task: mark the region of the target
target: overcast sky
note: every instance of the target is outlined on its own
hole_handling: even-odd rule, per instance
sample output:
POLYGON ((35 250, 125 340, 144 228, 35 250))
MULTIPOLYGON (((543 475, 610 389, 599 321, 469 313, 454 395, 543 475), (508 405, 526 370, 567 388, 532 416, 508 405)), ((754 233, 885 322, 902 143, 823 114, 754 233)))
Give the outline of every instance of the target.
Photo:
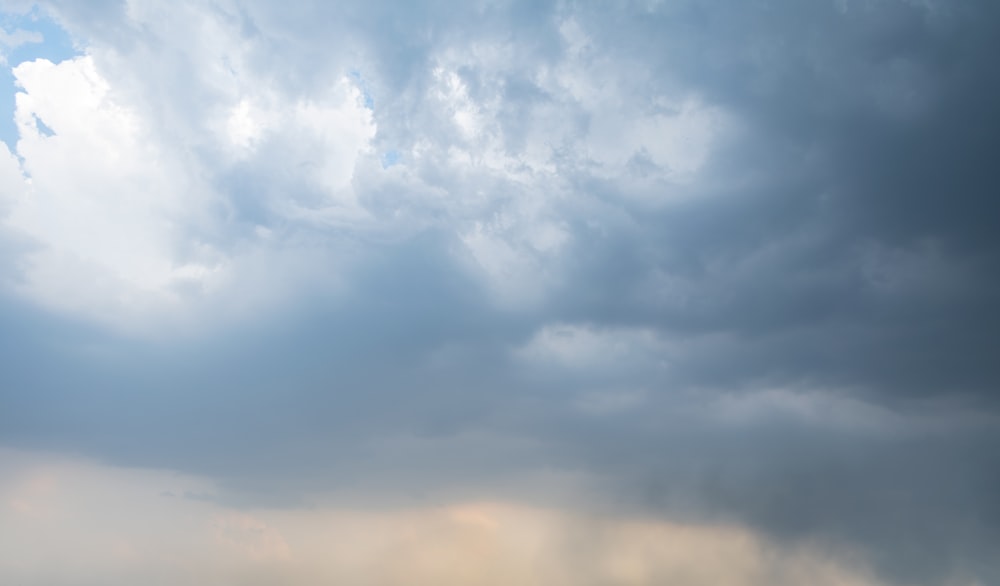
POLYGON ((1000 583, 1000 123, 1000 5, 994 0, 692 0, 548 1, 0 0, 0 582, 23 584, 400 584, 983 586, 1000 583))

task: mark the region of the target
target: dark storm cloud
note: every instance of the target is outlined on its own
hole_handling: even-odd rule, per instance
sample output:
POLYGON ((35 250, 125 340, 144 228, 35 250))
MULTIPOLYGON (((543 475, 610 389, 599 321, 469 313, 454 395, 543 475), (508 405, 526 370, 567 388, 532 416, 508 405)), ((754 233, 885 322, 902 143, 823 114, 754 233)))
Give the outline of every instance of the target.
MULTIPOLYGON (((842 384, 870 385, 890 395, 966 391, 988 400, 999 382, 991 351, 997 344, 997 244, 991 228, 997 209, 990 153, 997 152, 995 97, 1000 89, 994 67, 996 14, 992 5, 950 7, 895 3, 846 3, 842 13, 834 5, 726 8, 697 3, 648 23, 637 14, 611 26, 594 24, 595 35, 605 31, 609 51, 647 60, 675 84, 677 75, 713 101, 732 107, 751 128, 744 140, 714 160, 710 173, 723 178, 719 192, 662 210, 627 209, 637 229, 607 238, 582 238, 581 279, 593 284, 571 300, 571 317, 623 323, 656 324, 668 331, 735 331, 768 345, 767 334, 806 327, 812 330, 773 338, 792 338, 793 346, 748 366, 792 375, 830 377, 842 384), (685 287, 675 300, 642 291, 653 266, 678 277, 685 287), (789 350, 801 358, 781 358, 789 350)), ((593 194, 621 187, 584 181, 578 188, 593 194)))
MULTIPOLYGON (((1000 542, 1000 430, 997 423, 1000 242, 993 156, 1000 152, 1000 8, 992 2, 900 2, 689 2, 609 4, 382 5, 243 2, 231 21, 259 51, 258 70, 299 92, 311 92, 324 69, 345 69, 353 51, 375 96, 376 148, 426 147, 426 158, 402 161, 408 172, 394 176, 360 165, 354 180, 361 201, 380 222, 407 221, 393 238, 306 231, 317 248, 360 250, 351 268, 315 266, 349 283, 346 292, 300 291, 285 309, 192 339, 138 343, 89 325, 74 325, 9 300, 3 304, 0 438, 5 444, 71 449, 125 464, 168 467, 215 476, 235 492, 288 501, 342 483, 488 487, 502 477, 537 465, 582 470, 613 478, 623 507, 662 514, 739 520, 782 539, 830 540, 864 548, 887 575, 905 582, 943 583, 954 576, 996 581, 1000 542), (626 171, 606 174, 584 144, 616 108, 641 117, 656 111, 658 95, 690 97, 725 112, 734 129, 713 146, 695 181, 677 181, 644 152, 633 152, 626 171), (493 304, 488 285, 470 276, 460 234, 472 220, 488 222, 522 196, 545 202, 540 218, 558 220, 570 236, 560 255, 532 257, 555 282, 536 305, 493 304), (534 132, 552 133, 554 171, 527 182, 452 164, 448 150, 463 139, 431 104, 435 69, 452 53, 477 55, 475 43, 507 43, 515 62, 455 68, 472 103, 494 107, 506 154, 526 149, 534 132), (600 106, 541 87, 540 75, 572 60, 583 79, 615 93, 600 106), (535 441, 534 454, 493 444, 462 446, 476 432, 535 441), (370 447, 398 437, 432 440, 424 451, 370 447), (588 39, 577 58, 559 31, 574 22, 588 39), (589 359, 559 359, 583 343, 594 344, 589 359)), ((253 224, 283 230, 261 193, 309 200, 304 183, 277 179, 283 164, 277 146, 267 157, 213 176, 235 220, 212 236, 237 248, 253 224)), ((157 55, 146 39, 115 4, 54 3, 68 27, 95 44, 157 55)), ((187 98, 150 103, 149 116, 198 127, 197 91, 196 58, 175 47, 165 85, 135 81, 139 96, 180 85, 187 98)))

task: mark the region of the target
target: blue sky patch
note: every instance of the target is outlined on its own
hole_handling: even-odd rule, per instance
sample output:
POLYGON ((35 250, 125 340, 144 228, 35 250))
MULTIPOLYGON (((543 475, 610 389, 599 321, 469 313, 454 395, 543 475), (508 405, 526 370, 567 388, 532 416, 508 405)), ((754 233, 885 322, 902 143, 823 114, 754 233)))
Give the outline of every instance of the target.
POLYGON ((39 7, 35 6, 28 13, 0 13, 0 28, 3 33, 0 37, 0 52, 6 61, 0 72, 0 138, 12 151, 18 139, 17 129, 14 121, 15 95, 18 91, 12 71, 14 67, 26 61, 45 59, 57 63, 80 54, 68 33, 39 7))
POLYGON ((369 90, 367 83, 359 71, 355 70, 350 72, 350 76, 355 82, 358 88, 362 92, 363 102, 366 108, 373 110, 374 106, 374 100, 369 90))
POLYGON ((396 164, 400 161, 401 156, 399 152, 395 150, 389 150, 382 155, 381 160, 382 166, 384 170, 396 164))

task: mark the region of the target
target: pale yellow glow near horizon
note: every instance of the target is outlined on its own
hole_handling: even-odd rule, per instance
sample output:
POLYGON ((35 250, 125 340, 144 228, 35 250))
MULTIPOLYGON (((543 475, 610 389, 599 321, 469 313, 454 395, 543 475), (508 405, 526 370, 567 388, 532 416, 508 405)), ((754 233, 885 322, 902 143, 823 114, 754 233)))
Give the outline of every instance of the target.
POLYGON ((750 586, 875 586, 879 583, 855 561, 806 547, 791 549, 770 544, 744 527, 682 524, 538 507, 512 502, 470 502, 420 508, 346 508, 239 510, 203 500, 178 497, 212 489, 210 482, 169 472, 126 469, 0 450, 0 582, 15 584, 133 584, 288 585, 341 584, 381 586, 520 585, 526 586, 649 585, 658 584, 750 586))

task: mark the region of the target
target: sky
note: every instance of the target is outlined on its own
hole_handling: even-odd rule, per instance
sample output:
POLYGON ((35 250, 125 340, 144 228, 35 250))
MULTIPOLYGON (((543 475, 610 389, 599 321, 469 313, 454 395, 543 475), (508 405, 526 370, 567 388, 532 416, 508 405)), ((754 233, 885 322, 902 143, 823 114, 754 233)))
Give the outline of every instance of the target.
POLYGON ((247 0, 0 0, 0 582, 28 585, 245 584, 469 585, 989 586, 1000 582, 1000 202, 994 159, 1000 151, 1000 5, 992 0, 641 0, 299 1, 247 0))

